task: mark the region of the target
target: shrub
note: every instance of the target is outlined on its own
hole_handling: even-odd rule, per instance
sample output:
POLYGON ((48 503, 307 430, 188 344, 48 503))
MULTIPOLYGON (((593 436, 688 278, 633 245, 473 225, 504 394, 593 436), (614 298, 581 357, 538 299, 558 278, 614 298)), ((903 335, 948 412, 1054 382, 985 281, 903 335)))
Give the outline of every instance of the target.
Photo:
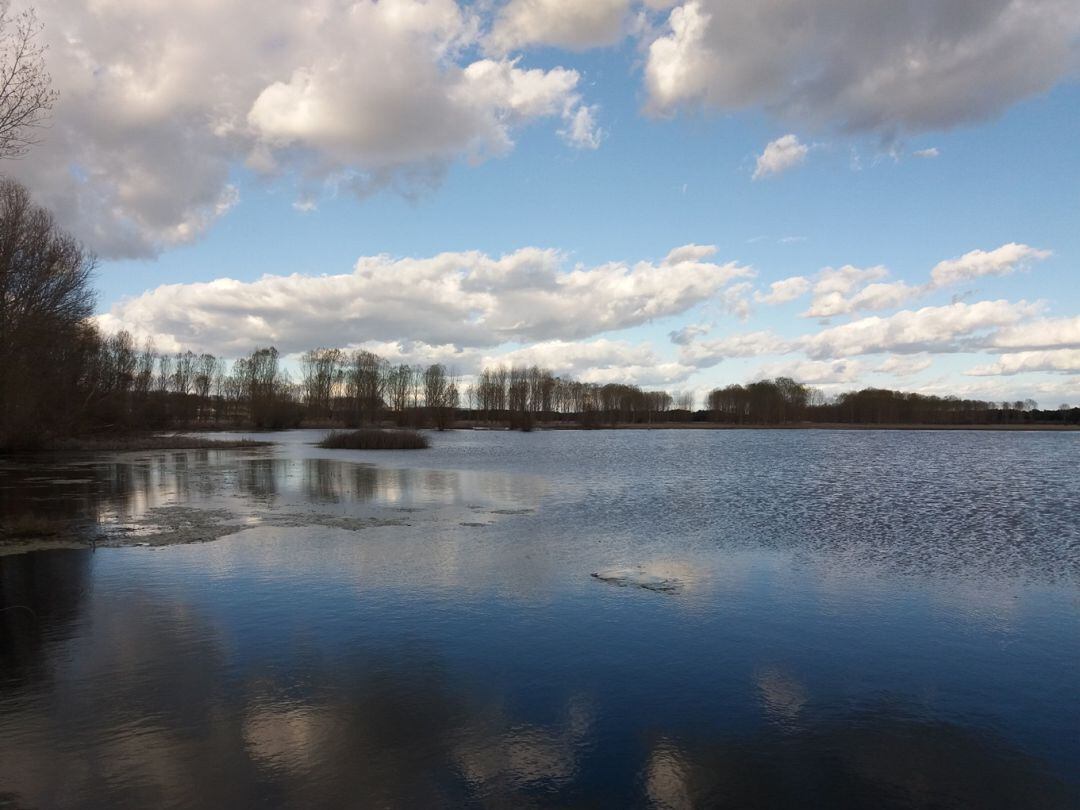
POLYGON ((322 448, 335 449, 386 450, 401 449, 425 449, 430 446, 428 438, 415 430, 389 430, 370 428, 351 431, 332 431, 317 445, 322 448))

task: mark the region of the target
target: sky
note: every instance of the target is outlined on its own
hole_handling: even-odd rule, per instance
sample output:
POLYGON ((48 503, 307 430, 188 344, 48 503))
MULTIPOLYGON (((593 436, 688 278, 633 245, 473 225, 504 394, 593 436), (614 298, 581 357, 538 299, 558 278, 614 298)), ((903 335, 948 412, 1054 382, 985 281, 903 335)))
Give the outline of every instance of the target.
POLYGON ((782 374, 833 392, 871 386, 998 400, 1035 399, 1043 408, 1080 402, 1080 5, 1070 0, 506 0, 458 4, 452 0, 266 1, 255 15, 243 0, 41 0, 35 4, 58 101, 42 141, 24 158, 4 166, 98 256, 99 322, 106 331, 125 329, 167 351, 194 349, 233 358, 270 344, 289 357, 319 345, 371 349, 396 362, 443 362, 465 377, 487 364, 535 364, 581 379, 697 392, 782 374))

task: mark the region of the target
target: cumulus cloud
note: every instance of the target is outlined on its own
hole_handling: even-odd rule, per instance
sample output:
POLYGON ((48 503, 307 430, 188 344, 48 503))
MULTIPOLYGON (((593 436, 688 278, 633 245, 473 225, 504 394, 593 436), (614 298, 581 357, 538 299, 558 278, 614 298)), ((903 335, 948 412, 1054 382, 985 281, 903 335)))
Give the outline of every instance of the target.
POLYGON ((939 157, 940 151, 936 146, 918 150, 913 152, 914 156, 925 159, 931 159, 939 157))
POLYGON ((660 357, 649 344, 632 344, 627 341, 601 339, 585 342, 571 342, 559 340, 544 341, 513 351, 486 355, 481 363, 485 366, 537 366, 552 370, 556 375, 569 376, 584 382, 599 383, 619 382, 645 386, 664 385, 683 381, 697 368, 678 362, 668 361, 660 357))
POLYGON ((937 264, 931 272, 931 283, 934 288, 971 280, 985 276, 1004 276, 1029 266, 1033 261, 1048 258, 1052 252, 1016 243, 1008 243, 990 251, 973 250, 958 258, 943 261, 937 264))
POLYGON ((478 252, 446 253, 428 258, 364 257, 349 274, 266 276, 249 283, 225 278, 203 283, 164 285, 117 304, 98 319, 106 330, 127 329, 137 336, 153 336, 161 348, 183 347, 229 356, 246 353, 255 345, 273 345, 286 354, 325 344, 354 345, 369 341, 417 341, 435 346, 491 347, 510 342, 579 339, 677 314, 724 293, 729 284, 752 273, 748 267, 704 261, 715 249, 697 245, 674 250, 662 263, 615 263, 566 269, 558 251, 526 248, 495 258, 478 252))
POLYGON ((1018 350, 1050 349, 1061 348, 1080 348, 1080 316, 1060 318, 1047 318, 1030 321, 1026 323, 1004 328, 996 332, 992 337, 990 345, 996 348, 1018 350))
POLYGON ((975 367, 967 371, 967 375, 982 376, 1014 375, 1019 373, 1047 371, 1075 374, 1080 373, 1080 349, 1055 349, 1057 350, 1019 352, 1001 355, 997 362, 975 367))
POLYGON ((862 365, 857 360, 839 359, 830 361, 797 360, 765 365, 759 368, 752 376, 752 380, 788 377, 802 383, 815 385, 828 384, 849 383, 857 381, 862 372, 862 365))
POLYGON ((752 282, 740 282, 729 287, 720 294, 719 303, 725 311, 745 321, 751 316, 752 308, 749 296, 753 288, 752 282))
POLYGON ((927 355, 922 354, 918 355, 891 355, 873 370, 878 373, 889 374, 899 377, 911 376, 927 369, 932 365, 933 359, 927 355))
POLYGON ((771 283, 768 293, 756 293, 754 297, 756 302, 772 305, 777 305, 789 302, 799 298, 809 292, 812 286, 810 280, 802 276, 795 276, 771 283))
POLYGON ((1080 8, 1073 0, 956 0, 915 4, 881 0, 687 0, 671 10, 665 29, 649 44, 645 72, 648 111, 666 115, 682 107, 703 105, 722 110, 758 107, 782 118, 854 132, 874 132, 888 139, 902 133, 942 129, 995 116, 1017 101, 1048 90, 1075 65, 1080 8))
POLYGON ((613 44, 623 35, 630 4, 629 0, 524 0, 510 0, 497 14, 485 44, 492 51, 499 54, 529 46, 542 45, 578 50, 613 44))
POLYGON ((804 317, 827 318, 864 310, 877 310, 897 307, 919 294, 920 290, 902 281, 885 283, 880 281, 889 275, 888 269, 880 265, 867 268, 846 265, 839 268, 826 267, 819 272, 813 287, 813 296, 810 307, 803 313, 804 317))
POLYGON ((178 4, 117 0, 94 4, 41 0, 36 5, 49 49, 49 67, 60 96, 46 140, 9 168, 87 244, 104 257, 146 256, 198 238, 237 200, 228 180, 239 163, 268 176, 290 171, 305 200, 326 183, 363 195, 388 187, 414 195, 437 183, 450 163, 460 158, 475 160, 506 154, 521 128, 542 118, 558 121, 563 139, 575 146, 595 149, 600 137, 595 108, 584 103, 579 92, 580 74, 567 68, 529 69, 513 58, 474 58, 484 28, 479 12, 450 0, 396 0, 296 3, 274 0, 260 5, 257 14, 242 0, 178 4))
POLYGON ((821 359, 849 357, 864 354, 889 352, 899 354, 958 351, 960 339, 996 328, 1013 325, 1038 313, 1042 305, 1022 301, 994 300, 977 302, 973 304, 961 303, 915 310, 903 310, 888 317, 871 316, 823 330, 800 341, 800 346, 811 358, 821 359))
POLYGON ((913 285, 903 281, 885 281, 890 272, 882 265, 866 268, 847 265, 839 268, 825 267, 816 275, 813 287, 813 296, 810 307, 803 313, 804 317, 824 319, 864 311, 876 311, 896 308, 941 288, 985 276, 1003 276, 1028 267, 1033 261, 1049 257, 1052 253, 1021 244, 1009 243, 989 251, 974 250, 958 258, 940 262, 932 269, 929 283, 913 285))
POLYGON ((782 173, 803 163, 808 155, 809 147, 799 141, 795 134, 787 134, 767 144, 763 152, 757 159, 753 179, 757 180, 782 173))
POLYGON ((685 364, 701 367, 713 366, 728 358, 735 358, 787 353, 793 350, 793 343, 769 331, 756 331, 756 332, 736 334, 712 340, 691 342, 683 346, 680 352, 680 358, 685 364))

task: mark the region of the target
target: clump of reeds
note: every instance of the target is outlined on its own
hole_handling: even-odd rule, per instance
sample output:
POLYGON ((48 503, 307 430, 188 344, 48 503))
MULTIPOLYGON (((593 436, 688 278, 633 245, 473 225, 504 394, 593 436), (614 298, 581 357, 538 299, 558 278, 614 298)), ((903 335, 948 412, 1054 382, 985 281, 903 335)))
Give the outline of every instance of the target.
POLYGON ((430 447, 429 439, 423 434, 413 430, 368 428, 350 431, 332 431, 317 445, 322 448, 335 449, 382 450, 423 449, 430 447))

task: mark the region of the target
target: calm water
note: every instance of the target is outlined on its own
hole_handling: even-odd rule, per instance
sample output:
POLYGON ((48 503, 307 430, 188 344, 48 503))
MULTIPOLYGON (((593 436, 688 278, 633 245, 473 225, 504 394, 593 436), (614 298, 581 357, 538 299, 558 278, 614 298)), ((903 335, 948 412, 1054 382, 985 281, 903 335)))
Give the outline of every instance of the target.
POLYGON ((98 547, 0 557, 0 608, 0 637, 0 807, 637 807, 1080 807, 1080 434, 769 431, 434 434, 432 451, 376 454, 317 450, 312 432, 285 433, 272 451, 130 454, 46 464, 0 462, 0 515, 45 514, 74 518, 98 547))

